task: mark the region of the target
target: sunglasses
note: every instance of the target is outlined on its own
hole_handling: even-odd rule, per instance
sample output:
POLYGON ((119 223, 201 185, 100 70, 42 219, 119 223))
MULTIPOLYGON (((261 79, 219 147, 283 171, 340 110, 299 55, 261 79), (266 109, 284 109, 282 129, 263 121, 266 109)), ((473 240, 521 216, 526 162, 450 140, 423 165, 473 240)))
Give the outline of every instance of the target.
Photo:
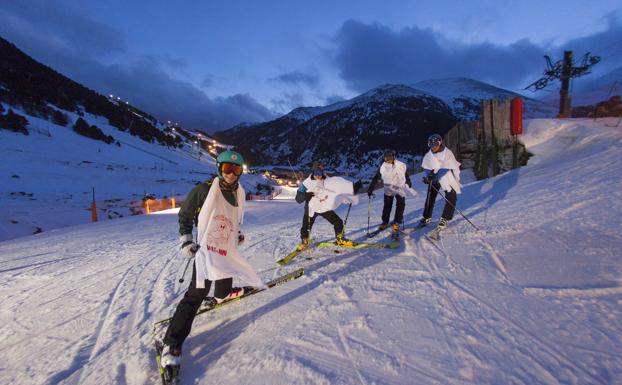
POLYGON ((239 176, 241 175, 243 171, 243 167, 241 165, 230 163, 222 163, 221 166, 221 173, 224 174, 230 174, 232 173, 236 175, 234 176, 239 176))

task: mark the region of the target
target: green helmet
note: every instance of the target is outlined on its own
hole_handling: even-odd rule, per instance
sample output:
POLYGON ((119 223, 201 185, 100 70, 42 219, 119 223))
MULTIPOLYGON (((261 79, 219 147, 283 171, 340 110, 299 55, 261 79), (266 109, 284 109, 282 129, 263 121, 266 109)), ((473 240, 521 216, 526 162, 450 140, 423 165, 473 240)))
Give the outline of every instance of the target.
POLYGON ((223 180, 222 169, 222 163, 229 163, 238 165, 242 167, 244 166, 244 160, 241 154, 237 152, 229 150, 226 150, 218 155, 217 160, 217 174, 219 179, 223 180))
POLYGON ((217 160, 217 164, 224 163, 231 163, 240 165, 244 165, 244 160, 242 156, 242 155, 237 152, 229 150, 226 150, 218 155, 217 160))

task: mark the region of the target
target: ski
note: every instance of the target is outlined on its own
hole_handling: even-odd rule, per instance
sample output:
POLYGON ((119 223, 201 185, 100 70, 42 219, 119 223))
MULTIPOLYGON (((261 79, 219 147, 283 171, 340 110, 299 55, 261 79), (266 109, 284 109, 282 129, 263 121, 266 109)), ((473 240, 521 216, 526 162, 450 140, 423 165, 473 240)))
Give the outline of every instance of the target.
POLYGON ((308 246, 307 248, 306 248, 302 250, 295 250, 276 262, 277 266, 283 266, 290 262, 293 259, 309 248, 308 246))
MULTIPOLYGON (((219 303, 212 297, 206 298, 202 307, 197 311, 197 315, 214 310, 247 297, 266 290, 261 288, 254 288, 250 291, 245 293, 241 296, 219 303)), ((298 278, 304 275, 304 268, 300 268, 287 274, 278 277, 266 283, 268 289, 298 278)), ((172 317, 161 320, 154 323, 154 330, 158 327, 171 321, 172 317)))
POLYGON ((428 238, 434 241, 439 241, 440 239, 440 234, 443 231, 437 228, 433 230, 432 230, 427 238, 428 238))
POLYGON ((400 230, 396 231, 392 231, 391 234, 391 239, 394 241, 399 241, 400 238, 399 233, 400 235, 400 230))
POLYGON ((383 231, 389 228, 389 227, 385 228, 379 228, 367 234, 367 238, 372 238, 376 236, 382 232, 383 231))
POLYGON ((428 224, 424 225, 420 224, 418 224, 412 227, 406 228, 402 230, 400 230, 401 233, 405 235, 409 235, 427 227, 429 227, 429 225, 428 224))
POLYGON ((157 365, 162 382, 163 385, 168 385, 179 384, 179 377, 180 367, 179 365, 173 366, 161 367, 161 356, 163 345, 161 341, 155 340, 156 361, 157 365))
POLYGON ((388 248, 392 249, 396 248, 400 246, 400 241, 394 241, 387 243, 355 243, 351 246, 343 245, 339 245, 333 242, 321 242, 317 245, 323 247, 328 247, 330 246, 335 247, 350 248, 354 249, 371 248, 388 248))

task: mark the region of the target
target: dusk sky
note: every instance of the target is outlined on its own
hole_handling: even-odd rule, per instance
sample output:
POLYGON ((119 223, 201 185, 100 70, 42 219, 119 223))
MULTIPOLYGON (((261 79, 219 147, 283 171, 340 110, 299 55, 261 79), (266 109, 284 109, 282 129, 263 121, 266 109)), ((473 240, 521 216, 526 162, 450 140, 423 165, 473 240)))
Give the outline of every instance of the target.
POLYGON ((622 66, 622 6, 619 0, 500 1, 496 0, 450 1, 404 1, 318 0, 310 2, 287 0, 209 1, 151 1, 0 0, 0 35, 37 60, 100 93, 117 95, 163 120, 177 121, 185 126, 211 132, 243 122, 256 122, 274 118, 296 107, 323 105, 355 96, 381 84, 392 83, 409 84, 428 79, 465 76, 518 92, 542 75, 545 65, 543 55, 548 54, 555 60, 561 59, 564 50, 573 50, 577 58, 588 52, 603 57, 591 76, 599 76, 622 66))

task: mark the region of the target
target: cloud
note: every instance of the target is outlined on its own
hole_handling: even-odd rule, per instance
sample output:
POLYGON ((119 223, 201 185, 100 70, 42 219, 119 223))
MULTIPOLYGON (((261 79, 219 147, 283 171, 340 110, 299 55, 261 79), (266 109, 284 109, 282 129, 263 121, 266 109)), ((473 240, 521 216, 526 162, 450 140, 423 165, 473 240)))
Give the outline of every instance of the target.
POLYGON ((319 84, 320 80, 319 76, 315 74, 305 73, 296 69, 295 71, 287 72, 269 80, 290 84, 297 85, 301 84, 310 87, 315 87, 319 84))
POLYGON ((8 2, 0 7, 0 33, 9 40, 20 46, 28 46, 35 52, 40 52, 51 59, 57 56, 52 53, 61 52, 66 56, 95 57, 100 58, 126 52, 125 41, 120 31, 110 27, 95 20, 78 14, 67 8, 45 0, 8 2))
MULTIPOLYGON (((175 72, 188 66, 184 60, 168 55, 143 55, 128 62, 125 36, 121 32, 62 7, 42 0, 33 0, 0 6, 0 34, 36 60, 45 64, 75 81, 104 94, 114 94, 162 120, 174 120, 189 128, 212 132, 229 128, 242 122, 255 122, 273 119, 276 115, 248 94, 238 94, 227 97, 211 98, 197 86, 174 78, 175 72), (115 55, 126 61, 109 64, 115 55)), ((210 83, 203 82, 203 87, 210 83)))
POLYGON ((305 106, 306 102, 305 96, 302 92, 290 93, 284 92, 281 97, 271 99, 270 103, 276 111, 283 113, 287 113, 294 109, 298 107, 305 106))
POLYGON ((336 48, 333 54, 333 60, 339 71, 340 75, 352 89, 361 92, 385 83, 395 83, 408 84, 423 80, 450 77, 468 77, 507 87, 521 87, 529 77, 537 76, 543 69, 545 49, 526 40, 520 40, 508 46, 497 45, 487 42, 475 44, 466 44, 456 41, 450 41, 437 32, 427 29, 412 27, 396 31, 379 24, 366 24, 351 20, 344 23, 335 37, 336 48))
POLYGON ((192 84, 174 79, 164 72, 162 64, 154 58, 150 57, 139 60, 128 66, 115 65, 103 69, 102 74, 97 81, 100 89, 115 90, 115 93, 140 108, 155 115, 162 120, 174 120, 180 122, 185 127, 202 130, 206 132, 213 132, 231 127, 242 122, 254 122, 268 120, 274 118, 274 114, 248 94, 238 94, 227 97, 210 98, 201 90, 192 84))

